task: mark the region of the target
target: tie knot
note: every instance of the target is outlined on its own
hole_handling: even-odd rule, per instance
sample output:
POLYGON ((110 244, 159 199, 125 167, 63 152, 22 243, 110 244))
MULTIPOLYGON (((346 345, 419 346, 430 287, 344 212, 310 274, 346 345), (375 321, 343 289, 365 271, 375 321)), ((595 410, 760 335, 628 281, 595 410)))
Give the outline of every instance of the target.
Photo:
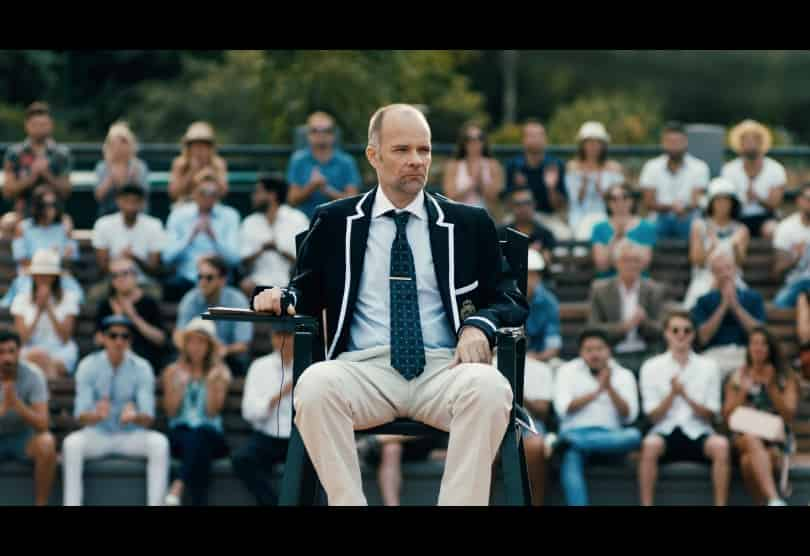
POLYGON ((405 230, 405 227, 409 219, 410 215, 409 211, 403 211, 398 213, 394 210, 390 210, 384 214, 394 219, 397 229, 401 232, 405 230))

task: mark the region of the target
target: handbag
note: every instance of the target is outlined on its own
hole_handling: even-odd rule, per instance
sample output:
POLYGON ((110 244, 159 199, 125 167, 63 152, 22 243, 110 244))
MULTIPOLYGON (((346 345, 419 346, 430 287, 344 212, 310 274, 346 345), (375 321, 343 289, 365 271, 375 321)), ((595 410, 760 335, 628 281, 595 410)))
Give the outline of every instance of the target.
POLYGON ((785 429, 785 425, 783 419, 777 415, 747 407, 742 406, 735 409, 732 413, 729 419, 729 429, 734 432, 751 434, 768 441, 784 444, 786 440, 785 429))

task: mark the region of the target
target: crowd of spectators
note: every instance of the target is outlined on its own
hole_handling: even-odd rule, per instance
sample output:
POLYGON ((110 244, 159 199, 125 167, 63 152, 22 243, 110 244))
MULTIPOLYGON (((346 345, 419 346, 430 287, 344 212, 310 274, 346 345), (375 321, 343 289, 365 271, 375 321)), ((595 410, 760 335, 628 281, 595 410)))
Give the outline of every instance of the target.
MULTIPOLYGON (((641 504, 653 504, 658 463, 685 459, 710 463, 716 505, 727 504, 732 453, 738 457, 745 482, 755 502, 784 505, 784 481, 774 480, 793 448, 790 432, 799 397, 796 366, 810 368, 810 186, 801 189, 795 214, 784 216, 785 169, 767 155, 772 141, 768 128, 748 119, 731 130, 729 142, 738 155, 712 180, 707 163, 688 153, 687 133, 681 123, 669 122, 660 133, 663 154, 645 162, 637 186, 627 179, 623 166, 609 157, 610 133, 600 121, 585 121, 574 138, 578 151, 567 163, 548 154, 545 127, 533 118, 523 125, 523 152, 502 164, 493 156, 484 127, 472 122, 461 127, 454 156, 444 164, 441 191, 450 199, 486 209, 503 235, 509 226, 529 236, 527 348, 524 404, 535 420, 535 430, 523 434, 534 504, 543 503, 549 459, 560 455, 560 482, 569 505, 588 504, 584 467, 594 461, 614 461, 640 450, 638 473, 641 504), (564 362, 559 300, 543 280, 554 263, 558 246, 570 241, 588 242, 595 278, 589 290, 587 327, 578 337, 578 357, 564 362), (772 241, 783 286, 771 303, 782 308, 797 307, 798 363, 785 361, 768 328, 764 297, 745 283, 742 271, 752 237, 772 241), (684 299, 669 299, 666 284, 651 279, 649 271, 659 239, 687 240, 691 277, 684 299), (781 417, 785 440, 774 441, 730 425, 740 406, 781 417)), ((307 146, 293 153, 285 173, 259 175, 252 197, 253 212, 245 217, 223 202, 229 190, 227 162, 217 153, 215 131, 206 121, 192 122, 181 141, 181 154, 172 161, 168 189, 172 205, 166 222, 149 214, 150 168, 138 156, 138 138, 124 121, 112 123, 103 145, 103 159, 95 166, 97 214, 91 241, 102 280, 83 289, 70 270, 80 256, 71 218, 63 209, 71 191, 72 153, 52 139, 53 123, 47 103, 35 102, 26 110, 25 140, 5 151, 3 196, 13 207, 0 221, 3 235, 11 242, 17 273, 0 305, 11 310, 14 330, 1 332, 0 457, 35 461, 35 503, 46 504, 55 469, 54 440, 48 431, 48 379, 75 378, 74 416, 82 428, 68 435, 63 442, 64 504, 81 505, 83 461, 113 454, 147 457, 147 500, 150 505, 204 504, 213 459, 231 456, 234 472, 262 505, 278 501, 268 477, 274 464, 284 460, 290 429, 292 340, 291 330, 272 330, 272 354, 252 359, 253 325, 247 322, 203 321, 198 316, 211 306, 248 308, 256 285, 286 285, 295 266, 296 240, 319 204, 357 194, 364 188, 355 159, 337 145, 335 118, 321 111, 307 118, 307 146), (247 444, 230 455, 222 417, 227 391, 234 377, 245 377, 241 414, 254 430, 247 444), (75 335, 81 306, 96 307, 94 351, 81 358, 75 335), (164 303, 177 304, 177 321, 167 325, 160 312, 164 303), (167 435, 155 429, 157 408, 168 417, 167 435), (180 461, 179 473, 170 475, 171 457, 180 461), (156 380, 162 385, 162 399, 155 401, 156 380)), ((376 466, 384 503, 399 504, 402 459, 441 458, 444 446, 432 440, 379 436, 359 445, 368 462, 376 466)))

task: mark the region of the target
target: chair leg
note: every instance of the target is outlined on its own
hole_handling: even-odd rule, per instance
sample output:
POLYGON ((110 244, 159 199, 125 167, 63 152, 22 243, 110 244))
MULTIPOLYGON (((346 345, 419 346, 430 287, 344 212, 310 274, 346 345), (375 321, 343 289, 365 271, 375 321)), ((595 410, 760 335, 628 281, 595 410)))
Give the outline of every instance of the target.
POLYGON ((279 501, 279 506, 317 505, 319 497, 320 484, 297 427, 293 425, 292 427, 284 473, 279 501))
POLYGON ((501 464, 503 476, 506 505, 525 506, 531 505, 531 498, 527 467, 522 442, 518 442, 518 430, 516 426, 510 425, 505 434, 501 446, 501 464))

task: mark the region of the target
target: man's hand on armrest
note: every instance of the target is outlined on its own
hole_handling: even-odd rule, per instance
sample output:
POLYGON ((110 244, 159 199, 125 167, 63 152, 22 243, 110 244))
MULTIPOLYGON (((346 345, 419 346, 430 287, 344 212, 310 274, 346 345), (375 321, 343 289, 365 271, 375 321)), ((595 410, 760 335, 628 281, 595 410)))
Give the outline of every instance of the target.
MULTIPOLYGON (((257 312, 266 312, 281 316, 281 303, 284 292, 279 288, 273 287, 262 291, 253 298, 253 309, 257 312)), ((291 301, 287 307, 287 314, 293 317, 296 313, 294 305, 291 301)))

